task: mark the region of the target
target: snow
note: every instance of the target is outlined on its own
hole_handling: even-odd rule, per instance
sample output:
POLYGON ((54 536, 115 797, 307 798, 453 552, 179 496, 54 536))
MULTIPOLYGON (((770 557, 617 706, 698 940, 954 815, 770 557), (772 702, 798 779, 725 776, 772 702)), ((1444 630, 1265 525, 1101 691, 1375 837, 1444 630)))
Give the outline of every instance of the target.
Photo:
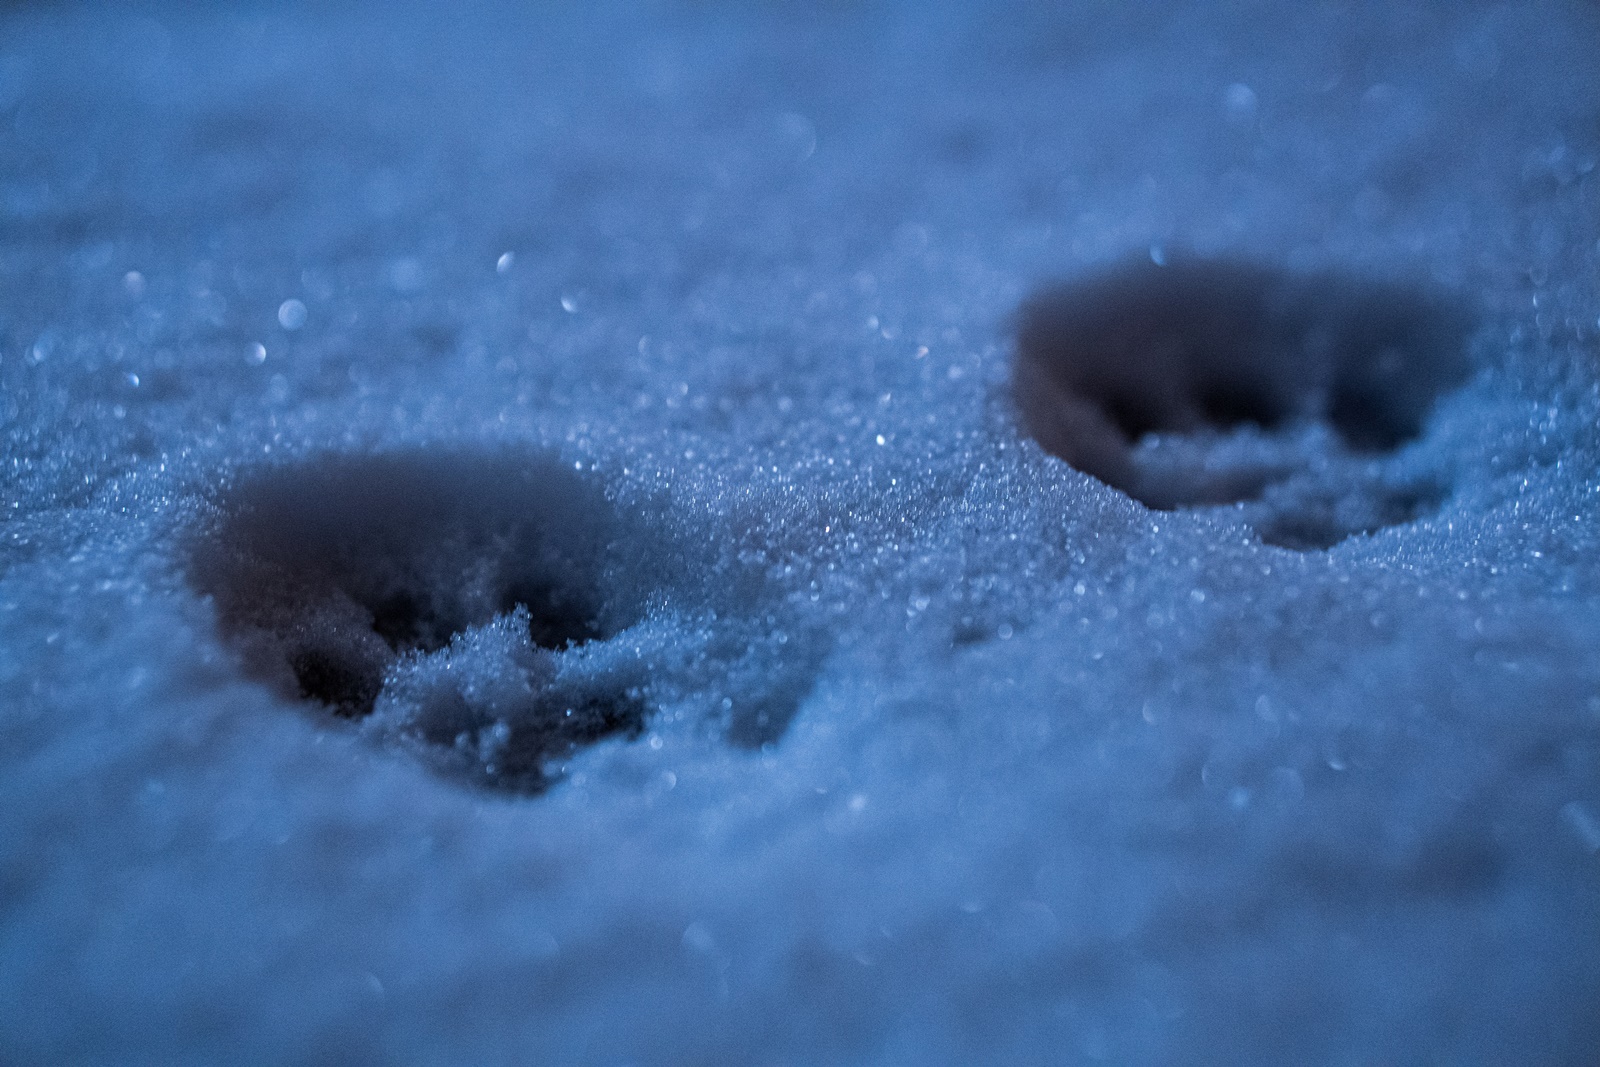
POLYGON ((1600 1048, 1600 216, 1600 15, 1586 3, 754 5, 659 0, 635 5, 10 4, 0 16, 0 1062, 1593 1064, 1600 1048))

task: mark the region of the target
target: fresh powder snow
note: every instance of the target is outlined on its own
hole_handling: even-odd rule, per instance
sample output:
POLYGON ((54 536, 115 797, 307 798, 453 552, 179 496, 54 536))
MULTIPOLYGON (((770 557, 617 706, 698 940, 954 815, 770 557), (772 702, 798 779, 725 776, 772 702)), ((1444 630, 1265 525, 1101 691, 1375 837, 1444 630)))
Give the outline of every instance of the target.
POLYGON ((1600 10, 1583 0, 879 3, 128 3, 16 0, 0 13, 0 1064, 682 1064, 1589 1065, 1600 1059, 1600 10))

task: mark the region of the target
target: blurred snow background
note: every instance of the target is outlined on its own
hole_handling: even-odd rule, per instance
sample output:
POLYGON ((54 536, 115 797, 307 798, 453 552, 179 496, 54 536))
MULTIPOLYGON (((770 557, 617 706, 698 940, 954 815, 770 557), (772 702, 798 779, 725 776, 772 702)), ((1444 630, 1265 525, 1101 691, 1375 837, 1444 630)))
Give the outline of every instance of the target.
POLYGON ((1600 200, 1600 12, 1587 3, 740 4, 667 0, 641 5, 4 4, 0 17, 0 1059, 9 1063, 1555 1063, 1600 1062, 1600 200), (1311 552, 1264 545, 1245 508, 1150 510, 1046 454, 1020 430, 1009 387, 1017 308, 1044 284, 1168 250, 1439 288, 1475 308, 1471 375, 1385 463, 1443 486, 1436 510, 1311 552), (554 597, 593 603, 594 641, 541 644, 516 615, 472 615, 399 657, 361 636, 386 684, 369 719, 333 716, 238 632, 240 597, 296 634, 354 631, 306 602, 238 560, 264 543, 301 586, 326 592, 324 566, 385 558, 431 596, 523 541, 495 515, 539 492, 596 553, 554 597), (550 685, 620 728, 514 742, 550 685), (391 473, 381 509, 350 488, 364 469, 391 473), (431 492, 468 525, 440 534, 422 515, 431 492), (506 466, 552 472, 530 491, 506 466))

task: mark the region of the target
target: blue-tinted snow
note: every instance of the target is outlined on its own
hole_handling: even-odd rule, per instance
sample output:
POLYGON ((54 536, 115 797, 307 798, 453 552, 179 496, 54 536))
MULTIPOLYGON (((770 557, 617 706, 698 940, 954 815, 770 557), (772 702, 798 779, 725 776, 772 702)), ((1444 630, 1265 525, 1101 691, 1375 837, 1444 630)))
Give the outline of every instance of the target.
MULTIPOLYGON (((664 2, 639 6, 7 5, 0 12, 0 812, 0 1060, 20 1063, 1593 1063, 1600 1058, 1600 422, 1599 15, 1590 3, 764 5, 664 2), (1170 251, 1439 288, 1476 309, 1472 375, 1383 469, 1443 484, 1436 511, 1310 552, 1264 545, 1250 515, 1226 507, 1154 512, 1046 454, 1020 431, 1009 384, 1017 308, 1044 284, 1170 251), (471 620, 453 643, 395 660, 371 717, 341 720, 256 663, 223 615, 249 568, 205 576, 239 530, 349 529, 371 519, 325 472, 373 458, 418 468, 491 514, 506 455, 576 479, 559 508, 593 507, 606 535, 584 586, 620 612, 597 642, 541 648, 515 613, 471 620), (519 791, 496 779, 509 723, 554 686, 639 702, 648 712, 519 791), (275 477, 310 494, 277 526, 255 487, 275 477)), ((351 550, 334 536, 290 562, 351 550)))

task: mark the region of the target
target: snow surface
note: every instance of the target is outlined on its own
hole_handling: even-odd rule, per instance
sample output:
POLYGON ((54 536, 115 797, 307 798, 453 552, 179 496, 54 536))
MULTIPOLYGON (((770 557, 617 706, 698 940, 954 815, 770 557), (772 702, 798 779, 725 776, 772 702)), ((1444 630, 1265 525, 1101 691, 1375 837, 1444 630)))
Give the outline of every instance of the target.
POLYGON ((303 5, 6 4, 0 23, 0 1063, 653 1063, 1600 1064, 1600 9, 1572 2, 819 4, 303 5), (1074 346, 1122 353, 1105 389, 1070 383, 1074 346), (1334 396, 1347 366, 1373 369, 1356 417, 1334 396), (1112 318, 1137 335, 1114 344, 1071 325, 1112 318), (1060 454, 1118 481, 1159 511, 1071 467, 1060 454), (1429 325, 1445 304, 1464 315, 1457 335, 1429 325))

